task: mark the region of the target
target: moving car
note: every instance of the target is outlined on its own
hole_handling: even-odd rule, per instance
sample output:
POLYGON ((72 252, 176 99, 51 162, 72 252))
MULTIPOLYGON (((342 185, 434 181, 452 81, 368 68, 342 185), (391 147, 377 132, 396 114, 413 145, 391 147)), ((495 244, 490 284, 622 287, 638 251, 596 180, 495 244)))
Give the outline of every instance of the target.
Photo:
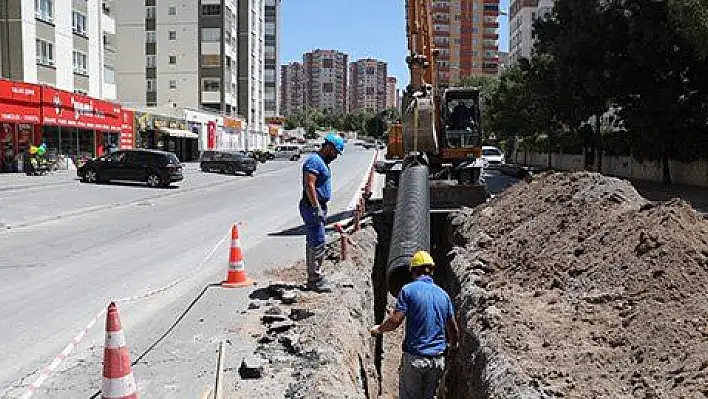
POLYGON ((83 182, 92 183, 108 182, 112 180, 145 182, 149 187, 167 187, 173 182, 183 180, 182 165, 174 153, 164 151, 140 149, 120 150, 88 161, 77 169, 77 174, 83 182))
POLYGON ((505 163, 505 157, 503 152, 498 148, 494 146, 482 146, 482 157, 485 161, 485 166, 489 166, 500 165, 505 163))
POLYGON ((292 161, 296 161, 300 159, 302 152, 302 146, 299 145, 287 144, 276 146, 274 151, 269 154, 270 159, 287 159, 292 161))
POLYGON ((244 172, 247 176, 251 176, 257 169, 257 162, 253 154, 242 151, 204 151, 200 158, 200 169, 205 172, 218 171, 222 173, 234 174, 237 172, 244 172))

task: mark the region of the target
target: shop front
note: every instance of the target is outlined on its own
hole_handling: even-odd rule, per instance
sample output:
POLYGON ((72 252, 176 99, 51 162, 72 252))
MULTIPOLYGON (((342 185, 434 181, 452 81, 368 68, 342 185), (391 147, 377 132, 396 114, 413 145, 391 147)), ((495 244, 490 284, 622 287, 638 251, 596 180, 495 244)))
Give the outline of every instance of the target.
POLYGON ((123 131, 123 111, 119 105, 104 101, 44 86, 42 90, 42 141, 46 146, 48 156, 63 156, 71 158, 75 163, 77 159, 89 159, 119 148, 123 131))
POLYGON ((141 112, 136 111, 138 134, 137 141, 139 147, 149 149, 156 149, 173 153, 183 162, 192 161, 199 158, 199 134, 190 130, 187 122, 183 119, 141 112))
POLYGON ((25 156, 28 152, 30 146, 38 144, 41 132, 40 124, 41 120, 40 106, 41 98, 41 86, 31 84, 0 79, 0 172, 14 172, 21 171, 25 156))
POLYGON ((217 138, 216 146, 218 150, 229 151, 245 150, 246 146, 245 141, 244 129, 245 123, 240 119, 231 117, 223 116, 223 128, 217 138))

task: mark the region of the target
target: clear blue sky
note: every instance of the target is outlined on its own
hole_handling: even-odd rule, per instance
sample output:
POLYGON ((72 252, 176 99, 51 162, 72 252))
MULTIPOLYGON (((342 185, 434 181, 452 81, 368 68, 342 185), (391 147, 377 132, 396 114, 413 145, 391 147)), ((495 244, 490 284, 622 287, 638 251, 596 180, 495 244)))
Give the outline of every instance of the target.
MULTIPOLYGON (((371 57, 388 63, 389 76, 397 76, 399 87, 403 88, 408 82, 408 71, 405 62, 407 44, 405 29, 405 0, 281 0, 281 64, 296 61, 302 61, 302 54, 315 49, 335 49, 348 54, 350 61, 371 57)), ((508 51, 508 21, 506 16, 500 16, 500 51, 508 51)), ((501 0, 500 10, 508 11, 509 0, 501 0)))

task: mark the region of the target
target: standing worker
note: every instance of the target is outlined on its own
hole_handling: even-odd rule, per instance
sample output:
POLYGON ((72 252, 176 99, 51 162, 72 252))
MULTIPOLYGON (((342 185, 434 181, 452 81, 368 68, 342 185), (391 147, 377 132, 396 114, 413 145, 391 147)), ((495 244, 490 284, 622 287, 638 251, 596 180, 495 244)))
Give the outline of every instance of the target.
POLYGON ((327 204, 331 197, 331 171, 329 165, 344 149, 344 140, 336 134, 328 134, 325 138, 320 150, 310 155, 303 164, 303 195, 299 205, 299 210, 306 227, 306 259, 308 279, 308 287, 317 292, 331 292, 331 288, 324 277, 323 266, 325 251, 325 225, 327 217, 327 204))
POLYGON ((433 259, 427 251, 418 251, 411 259, 410 270, 415 280, 403 287, 399 293, 395 309, 382 324, 374 326, 371 330, 372 336, 395 330, 405 318, 406 322, 399 381, 399 399, 426 399, 435 398, 439 383, 445 369, 445 360, 444 355, 447 348, 446 332, 450 343, 450 350, 457 350, 459 332, 452 303, 447 293, 433 282, 432 276, 435 266, 433 259))

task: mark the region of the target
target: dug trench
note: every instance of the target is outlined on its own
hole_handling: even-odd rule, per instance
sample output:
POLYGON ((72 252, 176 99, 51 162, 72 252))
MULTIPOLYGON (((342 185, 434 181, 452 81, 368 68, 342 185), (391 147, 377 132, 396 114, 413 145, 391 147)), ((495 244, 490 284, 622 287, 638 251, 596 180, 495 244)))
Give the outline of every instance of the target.
MULTIPOLYGON (((445 398, 497 398, 606 397, 621 398, 708 397, 708 228, 708 223, 683 201, 652 203, 642 198, 628 182, 591 173, 549 174, 515 185, 487 204, 450 215, 431 215, 431 251, 437 265, 435 280, 452 296, 462 331, 460 348, 449 360, 444 382, 445 398)), ((332 246, 327 267, 336 288, 332 294, 317 294, 298 290, 296 305, 300 317, 284 339, 281 333, 263 334, 259 355, 268 360, 263 377, 274 383, 250 385, 250 393, 279 398, 278 383, 288 398, 396 398, 403 327, 378 339, 369 335, 370 326, 380 323, 396 302, 386 291, 385 274, 392 216, 375 213, 359 232, 353 234, 346 261, 340 260, 338 243, 332 246)), ((272 272, 279 279, 292 282, 304 280, 304 265, 272 272)))

